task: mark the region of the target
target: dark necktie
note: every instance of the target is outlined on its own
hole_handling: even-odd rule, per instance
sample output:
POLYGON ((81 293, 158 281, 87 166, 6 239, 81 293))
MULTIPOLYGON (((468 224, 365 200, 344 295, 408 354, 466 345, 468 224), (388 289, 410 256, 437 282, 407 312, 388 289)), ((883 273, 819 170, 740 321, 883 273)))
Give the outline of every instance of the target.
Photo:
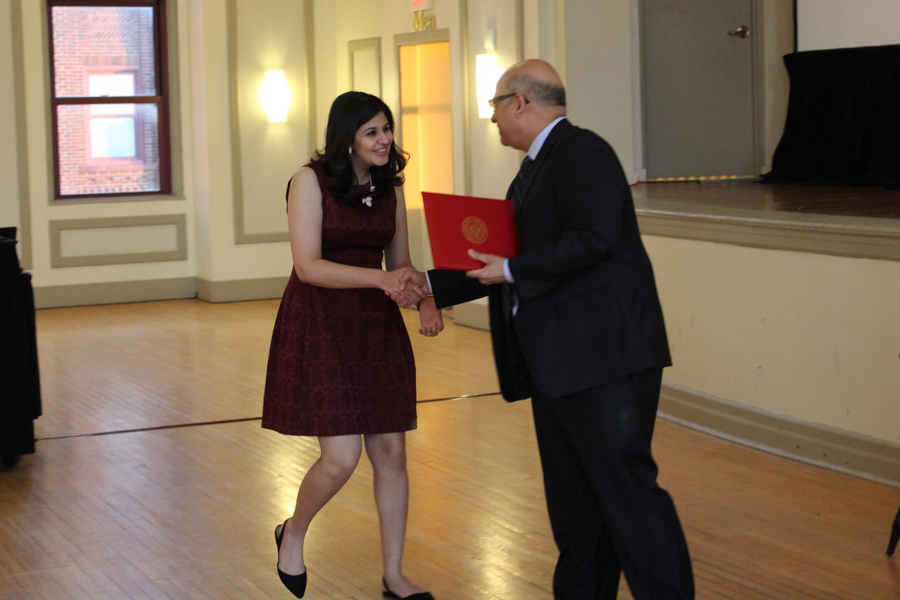
POLYGON ((521 205, 526 187, 529 171, 532 165, 533 161, 527 154, 518 172, 514 183, 514 187, 512 195, 512 199, 514 203, 514 206, 517 210, 521 205))
MULTIPOLYGON (((511 193, 510 197, 513 203, 515 213, 518 214, 521 207, 529 176, 529 172, 532 165, 533 161, 527 154, 523 161, 512 185, 511 193)), ((518 299, 514 284, 502 284, 504 313, 509 316, 515 316, 518 306, 518 299)))

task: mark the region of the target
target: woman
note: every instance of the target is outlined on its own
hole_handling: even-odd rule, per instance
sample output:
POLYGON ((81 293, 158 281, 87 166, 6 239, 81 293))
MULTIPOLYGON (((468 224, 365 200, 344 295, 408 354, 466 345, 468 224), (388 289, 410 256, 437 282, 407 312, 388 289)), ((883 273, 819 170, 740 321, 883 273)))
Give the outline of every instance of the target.
POLYGON ((416 427, 415 368, 410 342, 397 304, 420 306, 423 335, 436 335, 443 327, 439 312, 418 285, 424 277, 410 265, 405 203, 401 186, 407 155, 393 143, 393 115, 381 99, 359 91, 340 95, 331 106, 324 149, 293 175, 287 193, 289 230, 294 267, 277 315, 269 356, 262 426, 289 435, 318 436, 321 454, 302 480, 293 514, 275 529, 279 578, 296 597, 303 597, 307 576, 303 553, 304 541, 312 519, 350 478, 365 448, 374 470, 374 491, 381 533, 383 560, 383 592, 386 597, 430 600, 434 597, 406 579, 401 571, 409 492, 405 448, 405 432, 416 427))

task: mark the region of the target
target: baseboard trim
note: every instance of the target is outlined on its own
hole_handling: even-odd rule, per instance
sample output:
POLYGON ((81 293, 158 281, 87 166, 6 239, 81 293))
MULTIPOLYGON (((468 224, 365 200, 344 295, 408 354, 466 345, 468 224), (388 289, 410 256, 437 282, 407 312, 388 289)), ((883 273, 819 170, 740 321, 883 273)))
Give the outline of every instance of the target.
POLYGON ((677 385, 664 382, 660 400, 659 416, 693 429, 784 457, 842 472, 887 485, 900 488, 900 445, 878 439, 799 420, 743 405, 677 385))
POLYGON ((199 278, 190 277, 177 279, 132 281, 40 287, 34 287, 35 309, 157 301, 190 298, 197 298, 212 303, 247 301, 280 298, 287 282, 285 277, 214 282, 199 278))
POLYGON ((278 298, 282 297, 287 281, 287 277, 276 277, 274 278, 267 278, 244 280, 220 281, 211 281, 200 278, 196 279, 197 297, 202 300, 213 303, 235 302, 278 298))
POLYGON ((150 280, 39 287, 34 287, 35 309, 41 309, 76 306, 113 304, 191 298, 195 297, 196 293, 195 277, 186 278, 157 280, 150 280))

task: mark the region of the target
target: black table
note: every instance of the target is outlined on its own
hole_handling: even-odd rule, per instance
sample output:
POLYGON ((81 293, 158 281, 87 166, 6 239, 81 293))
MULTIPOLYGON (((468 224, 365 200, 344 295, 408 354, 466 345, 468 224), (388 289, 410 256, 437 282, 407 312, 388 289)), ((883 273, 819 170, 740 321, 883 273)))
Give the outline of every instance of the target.
MULTIPOLYGON (((21 455, 34 453, 35 445, 33 421, 41 415, 41 401, 36 338, 34 300, 30 274, 21 270, 15 248, 16 240, 0 236, 0 457, 7 466, 15 466, 21 455)), ((3 233, 11 232, 8 227, 3 233)))
POLYGON ((900 45, 881 46, 796 52, 785 56, 784 60, 790 79, 790 93, 784 133, 772 159, 772 171, 764 176, 765 181, 773 183, 830 184, 857 186, 880 186, 900 190, 900 45))

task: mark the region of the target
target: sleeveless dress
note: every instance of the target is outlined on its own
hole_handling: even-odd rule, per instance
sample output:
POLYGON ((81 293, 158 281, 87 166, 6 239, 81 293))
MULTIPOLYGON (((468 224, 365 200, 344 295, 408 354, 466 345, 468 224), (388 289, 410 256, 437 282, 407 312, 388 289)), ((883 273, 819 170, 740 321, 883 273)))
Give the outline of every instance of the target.
MULTIPOLYGON (((398 432, 416 429, 416 394, 414 358, 408 334, 398 306, 382 290, 375 288, 334 289, 301 283, 293 268, 277 314, 270 347, 263 407, 262 427, 290 435, 325 436, 398 432)), ((322 167, 312 162, 323 195, 322 257, 333 262, 362 267, 382 268, 383 251, 395 234, 396 195, 394 190, 373 200, 372 206, 351 207, 333 197, 324 185, 322 167)))

